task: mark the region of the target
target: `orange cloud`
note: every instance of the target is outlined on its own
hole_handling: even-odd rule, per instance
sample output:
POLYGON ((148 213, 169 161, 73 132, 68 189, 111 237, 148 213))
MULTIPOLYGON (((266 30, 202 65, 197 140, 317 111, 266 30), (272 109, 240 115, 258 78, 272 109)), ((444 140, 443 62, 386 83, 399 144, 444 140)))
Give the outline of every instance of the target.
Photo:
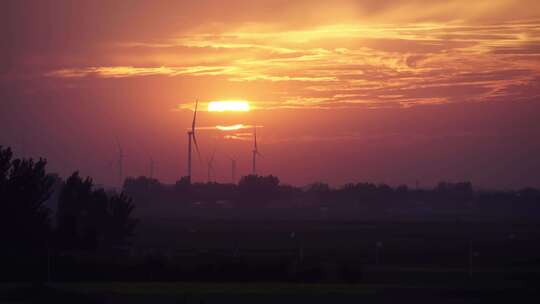
MULTIPOLYGON (((353 1, 343 1, 336 8, 325 12, 337 18, 331 20, 322 16, 301 24, 271 21, 218 23, 209 22, 166 38, 117 44, 112 47, 116 62, 126 64, 83 67, 67 67, 46 72, 45 76, 65 78, 82 78, 90 76, 104 78, 157 76, 180 77, 215 77, 231 83, 276 83, 278 90, 284 90, 283 94, 270 94, 262 99, 254 100, 263 108, 280 108, 397 107, 465 101, 488 101, 512 96, 514 87, 531 85, 540 73, 540 19, 530 19, 530 13, 514 0, 465 2, 461 1, 396 1, 391 5, 374 6, 358 4, 353 1), (523 19, 509 19, 505 11, 511 8, 523 19), (364 16, 362 23, 356 22, 358 16, 364 16), (482 75, 478 79, 466 75, 482 75)), ((324 5, 318 2, 311 7, 319 8, 324 5)))

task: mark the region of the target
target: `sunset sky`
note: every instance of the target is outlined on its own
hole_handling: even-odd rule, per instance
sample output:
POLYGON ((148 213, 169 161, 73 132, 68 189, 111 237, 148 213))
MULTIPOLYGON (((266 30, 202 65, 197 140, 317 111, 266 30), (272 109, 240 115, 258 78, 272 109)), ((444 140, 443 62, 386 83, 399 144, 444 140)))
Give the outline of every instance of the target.
POLYGON ((194 181, 206 181, 206 159, 216 150, 215 178, 221 182, 230 181, 230 156, 237 158, 239 176, 250 172, 252 141, 250 126, 258 124, 259 174, 275 174, 285 183, 303 185, 317 181, 338 185, 350 182, 378 182, 430 186, 441 180, 454 181, 469 180, 479 187, 494 188, 540 186, 540 0, 413 1, 232 1, 2 1, 0 9, 0 145, 11 146, 17 155, 48 158, 50 169, 65 177, 76 169, 105 185, 116 185, 117 137, 124 149, 124 171, 127 176, 149 175, 151 158, 155 160, 154 176, 169 184, 186 174, 187 140, 195 98, 200 101, 198 138, 203 160, 194 162, 194 181), (250 111, 206 112, 208 102, 224 100, 249 101, 250 111), (245 125, 228 131, 215 126, 245 125))

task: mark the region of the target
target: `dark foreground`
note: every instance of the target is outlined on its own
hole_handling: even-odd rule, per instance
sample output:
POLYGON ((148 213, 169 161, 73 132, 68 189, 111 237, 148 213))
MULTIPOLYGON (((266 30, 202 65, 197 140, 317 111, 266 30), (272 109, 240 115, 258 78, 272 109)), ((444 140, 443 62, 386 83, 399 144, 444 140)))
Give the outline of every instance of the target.
POLYGON ((494 284, 486 285, 479 282, 464 282, 456 286, 434 285, 394 285, 340 284, 291 284, 269 283, 130 283, 110 282, 112 283, 55 283, 47 285, 9 284, 1 285, 0 303, 360 303, 395 303, 399 302, 432 303, 538 303, 540 292, 533 286, 506 283, 502 285, 494 284))

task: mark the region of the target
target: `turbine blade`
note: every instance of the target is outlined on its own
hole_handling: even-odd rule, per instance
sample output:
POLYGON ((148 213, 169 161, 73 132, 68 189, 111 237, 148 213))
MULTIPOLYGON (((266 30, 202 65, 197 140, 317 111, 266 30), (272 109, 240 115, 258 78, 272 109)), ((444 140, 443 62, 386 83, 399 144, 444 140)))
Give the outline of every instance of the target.
POLYGON ((191 130, 193 142, 195 146, 195 151, 196 149, 198 159, 200 164, 202 164, 202 160, 200 150, 197 142, 195 133, 196 119, 198 103, 198 99, 196 99, 193 117, 191 130))
POLYGON ((195 132, 196 119, 198 103, 198 100, 196 100, 195 105, 193 117, 192 124, 192 132, 195 132))
POLYGON ((192 137, 196 152, 197 152, 198 159, 201 164, 202 164, 202 160, 200 151, 196 138, 195 133, 192 133, 192 137))

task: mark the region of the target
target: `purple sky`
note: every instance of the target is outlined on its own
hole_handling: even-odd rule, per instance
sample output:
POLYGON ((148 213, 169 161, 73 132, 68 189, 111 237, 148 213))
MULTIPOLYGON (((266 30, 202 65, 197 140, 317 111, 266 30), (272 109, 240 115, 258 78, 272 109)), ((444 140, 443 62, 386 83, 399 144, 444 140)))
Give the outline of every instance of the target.
MULTIPOLYGON (((260 148, 259 174, 277 174, 283 182, 301 185, 321 180, 336 185, 363 181, 431 185, 442 180, 456 181, 467 180, 478 186, 493 188, 540 186, 540 3, 536 1, 393 1, 192 1, 5 1, 1 3, 0 90, 0 145, 12 147, 17 155, 48 158, 50 169, 64 176, 78 169, 101 184, 117 184, 115 136, 125 149, 124 171, 127 176, 149 175, 151 157, 155 160, 155 176, 170 184, 186 173, 186 128, 190 126, 192 102, 198 97, 201 103, 199 126, 257 123, 260 148), (208 101, 247 99, 253 110, 246 113, 213 113, 204 111, 208 101)), ((231 132, 200 130, 199 135, 204 162, 194 164, 195 181, 206 181, 205 159, 216 149, 215 180, 230 181, 230 155, 237 157, 239 176, 250 171, 251 135, 245 129, 231 132)))

